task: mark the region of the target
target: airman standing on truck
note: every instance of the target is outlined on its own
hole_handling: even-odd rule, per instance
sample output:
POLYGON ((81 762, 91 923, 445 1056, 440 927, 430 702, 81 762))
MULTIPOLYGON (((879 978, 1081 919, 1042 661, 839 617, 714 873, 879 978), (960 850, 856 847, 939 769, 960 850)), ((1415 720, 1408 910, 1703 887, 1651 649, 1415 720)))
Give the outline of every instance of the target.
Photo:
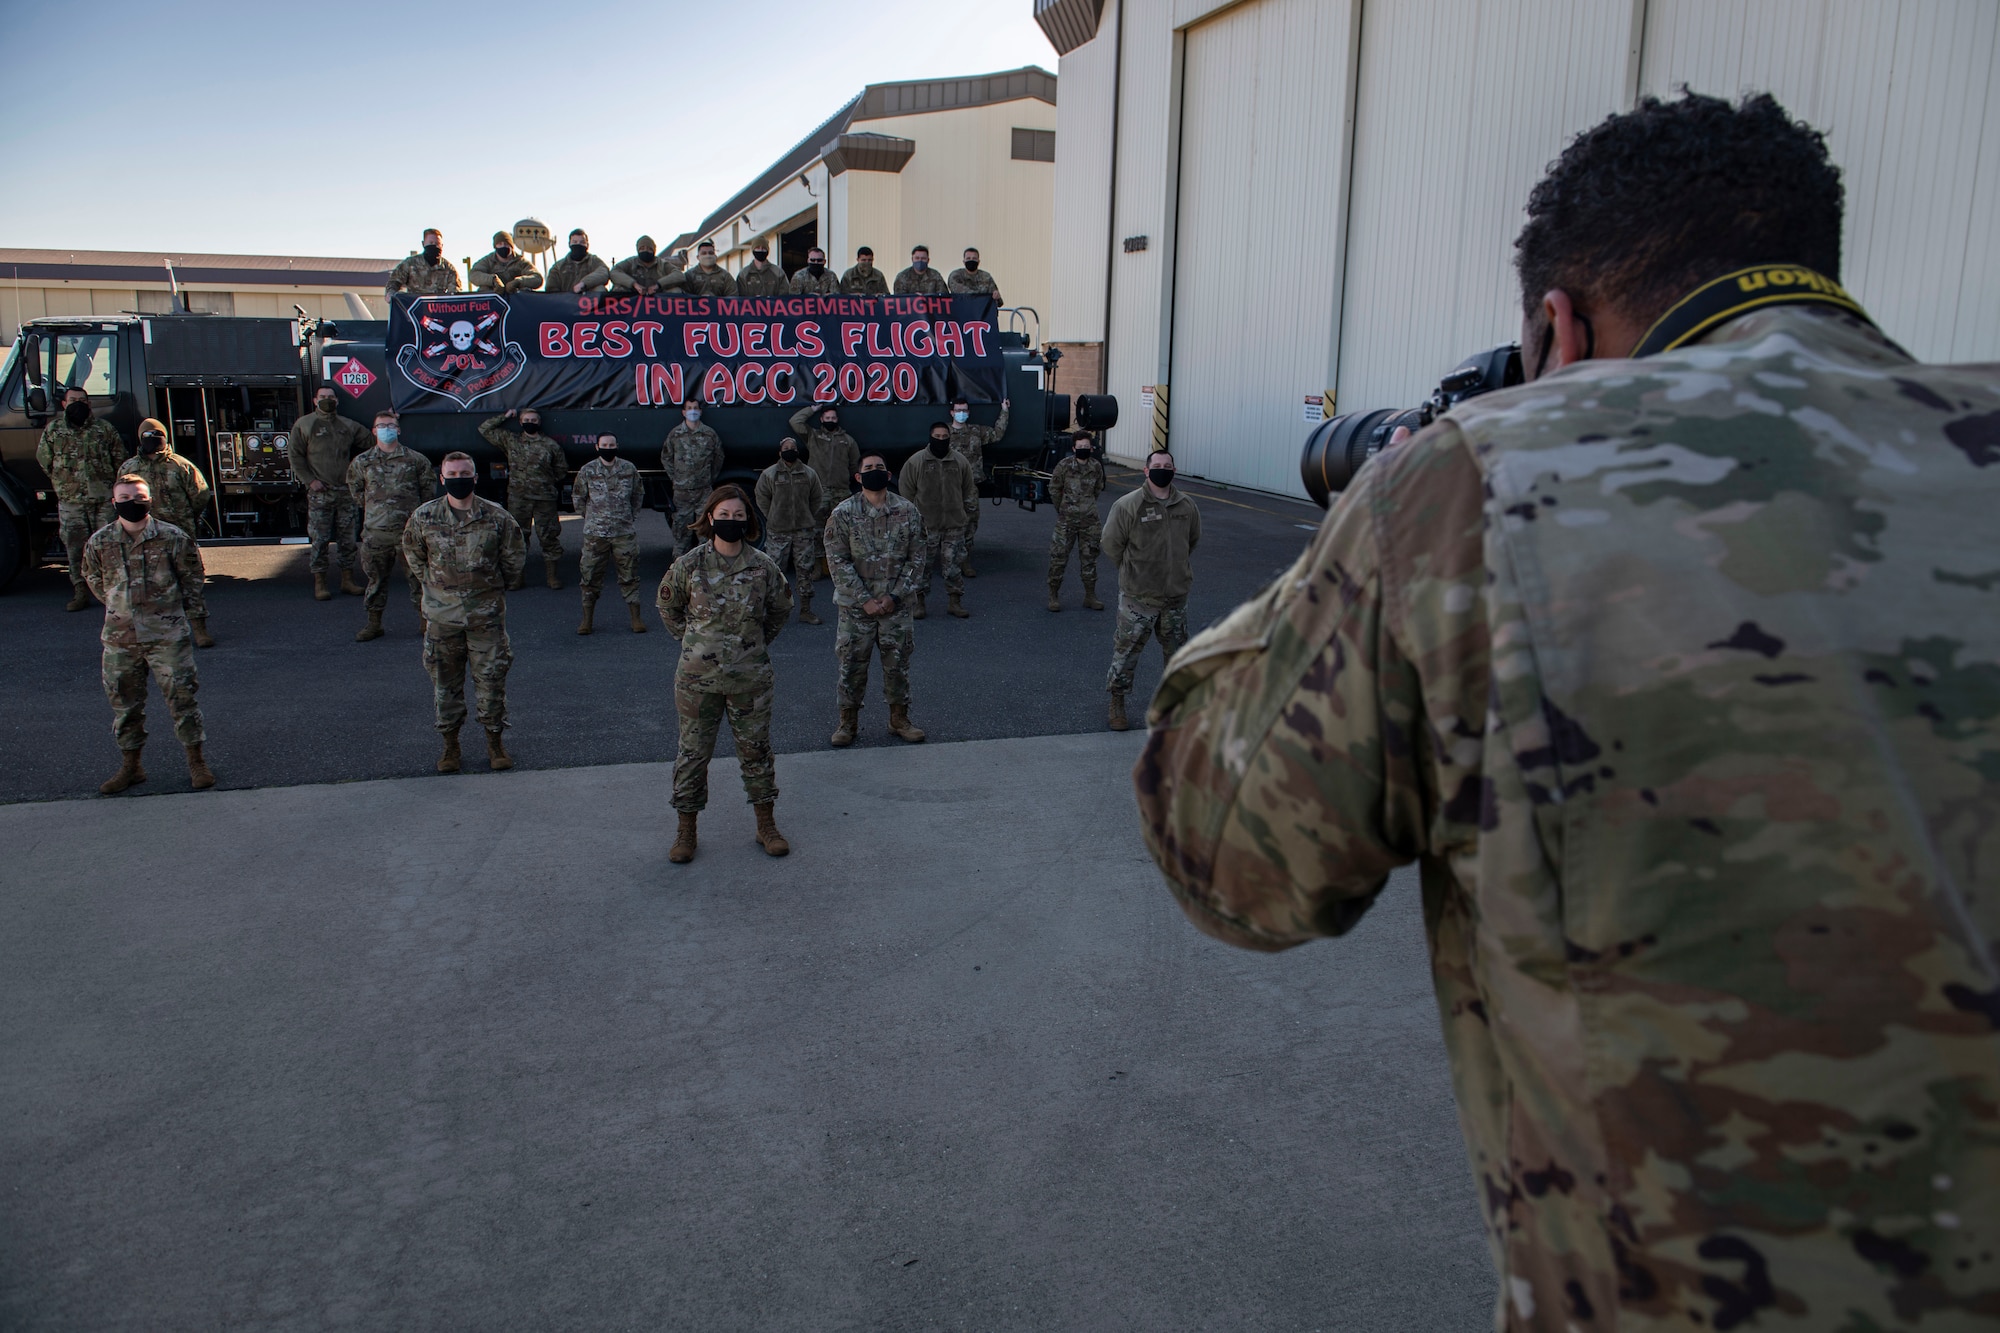
POLYGON ((189 605, 198 605, 204 576, 195 543, 190 534, 151 515, 150 487, 142 476, 120 475, 113 491, 115 519, 98 530, 84 545, 83 567, 89 588, 105 607, 102 641, 102 683, 114 712, 114 731, 122 756, 120 771, 99 787, 102 794, 114 795, 147 780, 140 758, 146 739, 144 715, 148 674, 158 681, 186 755, 193 788, 206 790, 216 782, 204 759, 204 723, 196 701, 197 675, 190 639, 189 605))
POLYGON ((752 249, 752 262, 735 275, 738 295, 744 297, 771 297, 789 294, 791 287, 790 280, 781 267, 769 263, 769 245, 760 241, 752 249))
POLYGON ((840 281, 840 293, 846 295, 890 295, 889 283, 885 275, 874 266, 874 253, 871 247, 864 245, 857 248, 855 264, 842 274, 840 281))
POLYGON ((653 295, 685 286, 684 265, 671 258, 660 259, 656 243, 650 236, 641 235, 635 243, 635 254, 612 267, 609 276, 610 285, 615 289, 640 295, 653 295))
POLYGON ((152 513, 187 534, 195 566, 203 575, 185 595, 185 609, 195 647, 213 648, 216 640, 208 633, 204 588, 205 570, 196 536, 198 517, 213 493, 197 465, 171 450, 165 425, 155 418, 143 419, 138 430, 139 454, 123 461, 116 470, 118 475, 135 475, 147 481, 152 513))
POLYGON ((453 294, 461 290, 459 275, 453 265, 442 257, 442 237, 438 229, 426 229, 422 235, 422 251, 405 259, 394 268, 385 287, 385 296, 392 297, 398 294, 427 295, 453 294))
POLYGON ((840 720, 829 742, 837 748, 853 744, 866 691, 871 655, 880 650, 891 733, 908 742, 922 742, 927 734, 909 720, 909 664, 914 645, 914 629, 908 603, 915 595, 924 556, 923 521, 914 503, 888 491, 890 472, 882 455, 864 456, 856 478, 862 489, 834 508, 826 523, 824 541, 837 606, 836 650, 840 720))
MULTIPOLYGON (((983 481, 988 476, 984 461, 984 447, 1002 439, 1009 427, 1011 399, 1003 398, 999 414, 991 428, 971 423, 969 401, 962 396, 954 399, 951 406, 950 441, 953 448, 965 457, 972 466, 975 482, 983 481)), ((969 518, 965 532, 962 571, 966 578, 977 577, 972 565, 972 556, 980 520, 979 512, 976 507, 969 518)))
POLYGON ((639 599, 637 517, 643 504, 643 484, 634 463, 619 458, 616 436, 604 433, 596 440, 596 457, 579 469, 574 482, 575 503, 583 522, 580 579, 583 612, 577 633, 584 636, 593 632, 595 607, 602 586, 606 561, 615 562, 619 589, 627 605, 631 632, 646 633, 639 599))
POLYGON ((125 446, 110 422, 94 418, 86 390, 73 386, 66 391, 62 415, 44 428, 35 458, 50 479, 58 504, 59 533, 64 546, 73 595, 65 610, 78 612, 90 605, 90 592, 82 567, 84 549, 91 536, 111 520, 112 487, 125 446))
POLYGON ((824 250, 816 246, 808 250, 807 264, 792 276, 792 292, 798 295, 834 295, 840 292, 840 276, 828 267, 824 250))
POLYGON ((822 624, 811 608, 825 504, 825 488, 816 471, 803 461, 795 438, 787 437, 780 442, 779 459, 761 474, 755 488, 756 503, 766 525, 764 550, 782 572, 788 570, 794 581, 800 624, 822 624))
POLYGON ((603 260, 589 251, 589 240, 586 232, 579 227, 568 234, 569 248, 567 256, 551 265, 545 290, 554 293, 590 293, 603 290, 610 279, 610 270, 603 260))
POLYGON ((705 239, 697 244, 697 265, 684 276, 690 295, 717 297, 734 297, 737 293, 736 280, 717 263, 715 244, 712 239, 705 239))
POLYGON ((998 304, 1003 301, 995 279, 991 273, 982 269, 980 253, 976 248, 968 247, 963 253, 963 267, 952 272, 947 281, 948 292, 955 295, 988 295, 998 304))
MULTIPOLYGON (((521 430, 506 429, 502 423, 517 416, 515 408, 484 420, 478 428, 481 437, 504 454, 507 468, 507 509, 524 532, 531 531, 536 535, 544 561, 547 587, 558 590, 564 587, 558 570, 563 555, 558 507, 562 485, 568 478, 567 459, 561 446, 543 432, 540 413, 532 408, 518 413, 521 430)), ((522 588, 523 571, 516 573, 512 589, 522 588)))
POLYGON ((683 421, 675 426, 663 441, 660 458, 673 490, 673 512, 671 522, 676 557, 684 553, 698 541, 692 528, 724 464, 724 449, 716 430, 702 423, 702 403, 694 398, 683 404, 683 421))
MULTIPOLYGON (((361 561, 367 577, 365 600, 366 624, 355 636, 359 643, 383 637, 382 622, 387 600, 387 580, 393 572, 407 518, 436 493, 431 465, 421 455, 401 445, 397 414, 386 410, 378 413, 374 421, 375 446, 356 456, 349 465, 345 484, 362 513, 361 561)), ((421 583, 413 571, 407 573, 410 597, 420 633, 424 631, 421 583)))
POLYGON ((978 500, 971 464, 950 447, 948 424, 939 421, 931 425, 927 448, 914 453, 902 467, 898 484, 900 494, 916 506, 923 520, 924 558, 916 581, 912 619, 924 620, 933 562, 941 566, 948 599, 948 614, 959 619, 970 616, 962 604, 963 584, 961 567, 967 520, 977 510, 978 500))
POLYGON ((422 585, 425 623, 424 664, 433 682, 436 726, 445 743, 435 769, 443 774, 461 771, 459 736, 466 714, 464 687, 469 665, 479 720, 486 731, 490 767, 497 771, 515 766, 502 743, 506 719, 505 685, 513 654, 505 626, 505 589, 519 584, 527 557, 522 530, 507 510, 475 495, 476 468, 469 454, 454 452, 445 455, 439 474, 447 495, 423 504, 412 515, 403 533, 402 550, 412 576, 422 585))
POLYGON ((1107 679, 1109 728, 1120 731, 1128 729, 1124 703, 1134 684, 1136 667, 1150 634, 1158 638, 1164 659, 1169 659, 1188 639, 1186 606, 1191 583, 1191 554, 1201 536, 1201 518, 1193 499, 1173 485, 1176 471, 1172 454, 1159 449, 1148 456, 1145 483, 1113 504, 1101 547, 1118 572, 1120 591, 1112 662, 1107 679))
POLYGON ((370 444, 369 432, 357 422, 339 415, 335 389, 322 385, 315 394, 313 411, 300 417, 291 427, 288 454, 292 477, 307 489, 310 562, 316 600, 330 601, 326 551, 330 542, 337 547, 341 592, 361 596, 365 590, 349 570, 359 565, 355 501, 346 481, 352 458, 370 444))
POLYGON ((807 404, 788 419, 792 436, 804 438, 807 461, 821 480, 825 490, 820 516, 822 523, 836 501, 854 490, 853 485, 841 479, 851 478, 859 471, 862 455, 856 440, 839 425, 839 410, 834 404, 807 404))
POLYGON ((949 293, 945 277, 930 266, 929 251, 926 245, 918 244, 911 252, 911 265, 897 275, 892 292, 897 295, 945 295, 949 293))
POLYGON ((499 231, 492 234, 493 251, 472 265, 469 277, 472 288, 477 291, 489 291, 504 295, 536 290, 542 286, 543 279, 530 260, 516 250, 510 232, 499 231))
POLYGON ((1049 611, 1060 612, 1060 589, 1067 569, 1070 549, 1076 549, 1085 609, 1104 610, 1104 605, 1095 592, 1102 529, 1098 510, 1099 498, 1106 485, 1104 466, 1095 451, 1095 440, 1088 431, 1075 431, 1071 455, 1055 465, 1048 487, 1057 515, 1048 555, 1049 611))

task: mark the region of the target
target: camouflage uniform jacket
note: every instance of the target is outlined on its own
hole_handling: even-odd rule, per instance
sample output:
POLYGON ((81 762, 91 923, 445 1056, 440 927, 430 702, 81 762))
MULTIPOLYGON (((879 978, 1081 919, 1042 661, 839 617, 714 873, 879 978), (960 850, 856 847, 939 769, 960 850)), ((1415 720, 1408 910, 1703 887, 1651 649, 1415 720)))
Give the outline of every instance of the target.
POLYGON ((1067 518, 1097 518, 1099 498, 1107 483, 1102 461, 1094 455, 1087 461, 1072 455, 1059 462, 1053 470, 1049 486, 1051 497, 1059 516, 1067 518))
POLYGON ((1003 406, 991 427, 977 425, 969 419, 965 424, 951 423, 950 428, 950 441, 952 446, 972 464, 975 477, 982 478, 988 476, 984 460, 984 448, 1004 438, 1010 419, 1010 407, 1003 406))
POLYGON ((981 295, 990 296, 997 302, 1001 299, 996 281, 991 272, 983 268, 974 272, 961 267, 951 273, 947 281, 948 291, 952 294, 981 295))
POLYGON ((891 295, 888 280, 880 268, 870 265, 865 271, 858 263, 841 275, 839 286, 842 295, 891 295))
POLYGON ((755 488, 756 503, 764 518, 767 531, 774 533, 799 531, 816 527, 825 505, 825 488, 815 470, 803 462, 790 464, 780 461, 769 466, 760 475, 755 488))
POLYGON ((576 284, 581 282, 583 293, 602 291, 610 279, 610 268, 604 261, 593 253, 588 253, 580 260, 570 258, 565 250, 564 257, 551 264, 544 290, 553 293, 571 293, 576 284))
POLYGON ((546 433, 533 437, 505 426, 505 414, 488 417, 477 429, 484 440, 504 454, 510 502, 559 499, 562 485, 568 478, 567 459, 561 446, 546 433))
POLYGON ((639 286, 657 286, 662 294, 671 290, 685 288, 685 275, 682 266, 672 260, 657 256, 651 264, 641 260, 636 255, 622 260, 611 268, 609 278, 611 286, 621 291, 636 291, 639 286))
POLYGON ((795 295, 834 295, 841 293, 841 277, 830 268, 824 268, 819 277, 814 277, 808 267, 802 267, 792 276, 792 290, 795 295))
POLYGON ((1152 610, 1184 606, 1192 584, 1191 554, 1201 538, 1201 518, 1193 499, 1172 486, 1165 501, 1153 497, 1143 484, 1114 503, 1103 529, 1102 550, 1118 573, 1121 596, 1152 610))
POLYGON ((403 534, 402 549, 411 577, 421 585, 424 618, 437 625, 454 628, 479 628, 504 623, 504 588, 521 577, 526 561, 526 546, 520 527, 505 508, 474 495, 467 511, 456 510, 445 496, 424 503, 411 515, 403 534))
POLYGON ((789 419, 790 434, 803 445, 809 464, 832 493, 845 494, 853 477, 859 470, 861 451, 853 437, 841 427, 828 431, 817 422, 817 415, 828 405, 810 404, 794 412, 789 419))
POLYGON ((49 477, 58 502, 69 504, 107 501, 126 447, 111 423, 95 416, 80 429, 71 427, 60 414, 42 432, 35 459, 49 477))
POLYGON ((685 272, 685 282, 688 292, 692 295, 716 297, 733 297, 738 293, 735 278, 719 265, 712 269, 705 269, 698 264, 685 272))
POLYGON ((450 261, 442 259, 434 266, 419 253, 405 259, 395 267, 385 288, 385 295, 392 296, 398 294, 421 295, 452 294, 461 290, 457 271, 450 261))
POLYGON ((1420 861, 1428 944, 1460 1113, 1501 1278, 1497 1327, 1990 1328, 2000 1305, 1992 1232, 2000 1213, 2000 1019, 1992 958, 2000 927, 2000 619, 1992 608, 2000 554, 2000 366, 1921 367, 1857 320, 1778 306, 1726 323, 1701 343, 1641 360, 1588 361, 1469 403, 1363 469, 1290 571, 1178 653, 1155 701, 1148 745, 1135 771, 1148 842, 1191 918, 1212 935, 1270 950, 1353 927, 1395 866, 1420 861))
POLYGON ((774 560, 746 543, 734 557, 718 554, 711 542, 703 541, 678 558, 661 581, 655 601, 664 623, 682 645, 676 673, 676 686, 704 693, 738 694, 769 689, 775 678, 767 646, 786 623, 792 607, 791 589, 774 560))
POLYGON ((948 449, 943 458, 935 457, 927 447, 916 451, 904 464, 898 477, 898 489, 902 496, 917 507, 927 531, 933 533, 964 527, 979 503, 972 465, 960 455, 948 449))
POLYGON ((386 535, 399 538, 411 514, 435 495, 437 489, 430 463, 421 455, 399 444, 392 450, 383 450, 378 444, 355 456, 348 466, 346 482, 356 504, 363 508, 363 534, 378 539, 386 535))
POLYGON ((690 423, 684 420, 671 430, 662 445, 661 462, 677 494, 677 500, 686 500, 689 492, 703 492, 711 488, 725 463, 724 448, 716 431, 704 423, 690 423))
POLYGON ((191 538, 195 537, 197 521, 212 493, 198 465, 169 448, 154 454, 140 454, 124 460, 117 468, 117 475, 136 474, 147 480, 154 515, 164 522, 181 529, 191 538))
POLYGON ((318 480, 325 487, 345 486, 350 463, 356 451, 370 446, 373 438, 369 429, 349 418, 314 410, 299 417, 289 432, 288 456, 291 474, 303 486, 318 480))
POLYGON ((789 294, 791 289, 790 280, 779 265, 767 263, 760 270, 754 261, 735 274, 736 294, 743 297, 771 297, 789 294))
POLYGON ((115 520, 95 532, 84 547, 82 567, 89 589, 106 608, 101 640, 105 645, 128 647, 177 641, 191 634, 184 606, 199 596, 202 577, 195 541, 183 530, 152 517, 140 534, 133 535, 115 520))
POLYGON ((635 465, 621 457, 608 462, 600 457, 587 462, 576 474, 573 491, 577 507, 583 514, 583 532, 586 537, 628 536, 635 533, 637 516, 643 504, 643 484, 635 465))
POLYGON ((855 609, 874 596, 890 595, 904 603, 915 595, 926 554, 923 521, 915 504, 891 492, 880 507, 869 503, 865 492, 852 495, 833 508, 824 529, 824 551, 838 607, 855 609))
POLYGON ((922 294, 931 295, 948 295, 946 280, 934 267, 919 271, 913 265, 901 271, 893 283, 893 294, 900 295, 922 294))
POLYGON ((469 277, 472 288, 479 291, 495 291, 501 294, 538 290, 542 287, 543 279, 531 260, 517 252, 503 258, 494 250, 472 265, 469 277))

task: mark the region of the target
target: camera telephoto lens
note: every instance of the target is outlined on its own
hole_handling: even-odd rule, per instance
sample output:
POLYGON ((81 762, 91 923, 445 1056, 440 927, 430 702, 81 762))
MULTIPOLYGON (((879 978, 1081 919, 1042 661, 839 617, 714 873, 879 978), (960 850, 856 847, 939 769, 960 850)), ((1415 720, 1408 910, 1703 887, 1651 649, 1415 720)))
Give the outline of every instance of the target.
POLYGON ((1350 484, 1361 466, 1387 443, 1397 426, 1408 426, 1413 432, 1422 426, 1421 409, 1382 409, 1334 416, 1320 425, 1309 435, 1302 453, 1300 467, 1301 480, 1309 496, 1322 508, 1330 507, 1332 497, 1350 484))

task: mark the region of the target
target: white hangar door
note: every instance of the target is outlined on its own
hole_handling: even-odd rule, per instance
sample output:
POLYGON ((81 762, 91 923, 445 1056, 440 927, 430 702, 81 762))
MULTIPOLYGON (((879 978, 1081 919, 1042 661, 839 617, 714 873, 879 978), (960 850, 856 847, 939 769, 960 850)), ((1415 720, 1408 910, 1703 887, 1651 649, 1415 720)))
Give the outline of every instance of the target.
POLYGON ((1324 390, 1340 273, 1338 228, 1347 142, 1345 121, 1352 0, 1248 0, 1185 32, 1171 338, 1169 424, 1171 445, 1182 470, 1229 483, 1300 495, 1297 460, 1308 427, 1302 421, 1305 396, 1324 390))

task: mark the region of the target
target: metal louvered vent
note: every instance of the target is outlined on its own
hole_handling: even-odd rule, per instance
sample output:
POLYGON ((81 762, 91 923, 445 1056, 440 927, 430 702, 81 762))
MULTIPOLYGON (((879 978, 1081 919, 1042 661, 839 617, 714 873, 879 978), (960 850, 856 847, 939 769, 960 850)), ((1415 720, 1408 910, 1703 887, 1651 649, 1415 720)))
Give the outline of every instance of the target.
POLYGON ((1089 41, 1096 35, 1104 0, 1034 0, 1034 18, 1060 56, 1065 55, 1089 41))

